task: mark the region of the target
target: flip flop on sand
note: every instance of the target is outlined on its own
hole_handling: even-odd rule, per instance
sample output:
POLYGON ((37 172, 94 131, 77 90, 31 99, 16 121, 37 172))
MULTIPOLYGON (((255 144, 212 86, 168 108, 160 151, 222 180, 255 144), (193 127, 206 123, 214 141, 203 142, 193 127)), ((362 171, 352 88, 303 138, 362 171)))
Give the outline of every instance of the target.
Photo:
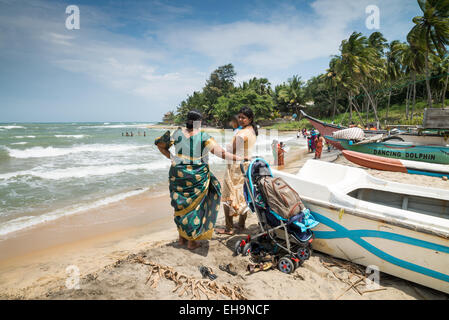
POLYGON ((230 263, 226 265, 219 265, 219 269, 232 275, 235 276, 237 275, 237 272, 235 272, 235 267, 230 263))
POLYGON ((250 274, 261 271, 265 271, 269 270, 273 268, 273 263, 269 262, 265 262, 267 263, 251 264, 250 264, 247 266, 247 270, 250 274))
POLYGON ((217 277, 216 275, 212 273, 212 269, 205 266, 199 266, 199 270, 203 277, 204 278, 208 277, 212 281, 216 279, 217 277))
POLYGON ((234 231, 233 230, 229 230, 217 228, 216 230, 215 228, 215 232, 218 234, 234 235, 234 231))

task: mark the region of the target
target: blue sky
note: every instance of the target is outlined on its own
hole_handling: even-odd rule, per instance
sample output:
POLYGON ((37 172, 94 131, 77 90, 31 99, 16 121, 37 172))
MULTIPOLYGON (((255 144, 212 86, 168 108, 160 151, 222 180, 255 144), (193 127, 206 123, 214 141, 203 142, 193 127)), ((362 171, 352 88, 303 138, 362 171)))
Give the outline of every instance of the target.
POLYGON ((381 31, 389 41, 397 39, 404 41, 407 33, 413 26, 412 17, 422 14, 415 0, 329 0, 269 1, 257 0, 218 1, 212 0, 178 1, 92 1, 0 0, 0 122, 115 121, 160 121, 164 112, 176 109, 179 103, 195 90, 201 90, 210 73, 220 65, 232 63, 237 73, 237 83, 255 76, 268 78, 274 87, 296 74, 306 80, 325 71, 331 55, 338 54, 339 44, 355 30, 368 36, 372 31, 381 31), (64 24, 68 15, 64 12, 68 5, 77 5, 80 10, 80 30, 68 30, 64 24), (380 12, 380 30, 368 30, 365 23, 368 16, 365 10, 368 5, 378 5, 380 12))

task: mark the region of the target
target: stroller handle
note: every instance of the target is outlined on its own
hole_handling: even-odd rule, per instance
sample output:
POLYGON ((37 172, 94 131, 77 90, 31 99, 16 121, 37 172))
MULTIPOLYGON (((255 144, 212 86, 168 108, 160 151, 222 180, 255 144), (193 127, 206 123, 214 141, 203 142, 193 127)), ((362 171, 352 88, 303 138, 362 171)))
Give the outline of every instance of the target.
POLYGON ((245 159, 240 162, 240 167, 242 174, 246 175, 245 174, 246 172, 245 173, 244 163, 246 162, 250 162, 254 160, 254 159, 261 158, 258 156, 253 156, 249 159, 245 159))
POLYGON ((240 167, 242 174, 245 174, 245 169, 244 164, 245 162, 249 162, 251 160, 247 160, 245 159, 240 162, 240 167))

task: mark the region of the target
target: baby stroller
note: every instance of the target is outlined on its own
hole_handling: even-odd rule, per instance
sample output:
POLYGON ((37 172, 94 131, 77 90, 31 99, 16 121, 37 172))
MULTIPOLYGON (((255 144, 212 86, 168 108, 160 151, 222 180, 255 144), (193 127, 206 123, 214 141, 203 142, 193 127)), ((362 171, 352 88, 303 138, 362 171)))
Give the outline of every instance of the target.
POLYGON ((244 192, 244 196, 247 203, 252 212, 256 213, 261 232, 253 237, 249 236, 244 240, 238 241, 235 246, 235 254, 239 254, 246 255, 260 252, 264 248, 271 248, 272 253, 279 257, 277 264, 280 271, 288 274, 292 272, 311 256, 312 251, 311 244, 313 240, 313 233, 311 229, 319 224, 313 217, 308 209, 303 210, 298 214, 287 219, 275 212, 268 206, 268 202, 260 187, 259 182, 262 177, 268 176, 273 177, 269 164, 263 158, 255 158, 250 163, 246 173, 242 162, 240 166, 241 170, 245 177, 244 192), (263 243, 269 243, 265 246, 263 243))

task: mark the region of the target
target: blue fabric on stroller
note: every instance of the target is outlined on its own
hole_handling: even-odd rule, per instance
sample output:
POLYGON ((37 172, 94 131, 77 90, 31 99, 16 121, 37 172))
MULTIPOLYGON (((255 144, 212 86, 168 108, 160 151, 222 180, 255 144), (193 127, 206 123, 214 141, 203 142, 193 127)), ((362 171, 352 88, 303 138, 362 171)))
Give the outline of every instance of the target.
MULTIPOLYGON (((257 184, 258 178, 266 175, 273 177, 270 166, 264 159, 256 158, 250 164, 246 173, 253 197, 258 210, 264 215, 269 226, 273 228, 279 226, 282 220, 286 224, 288 233, 298 240, 300 242, 307 242, 313 235, 312 231, 310 230, 319 224, 312 215, 309 209, 305 209, 299 214, 294 216, 289 219, 285 219, 269 208, 258 189, 257 184)), ((245 184, 244 189, 244 193, 245 199, 248 205, 253 212, 255 211, 247 186, 245 184)))

